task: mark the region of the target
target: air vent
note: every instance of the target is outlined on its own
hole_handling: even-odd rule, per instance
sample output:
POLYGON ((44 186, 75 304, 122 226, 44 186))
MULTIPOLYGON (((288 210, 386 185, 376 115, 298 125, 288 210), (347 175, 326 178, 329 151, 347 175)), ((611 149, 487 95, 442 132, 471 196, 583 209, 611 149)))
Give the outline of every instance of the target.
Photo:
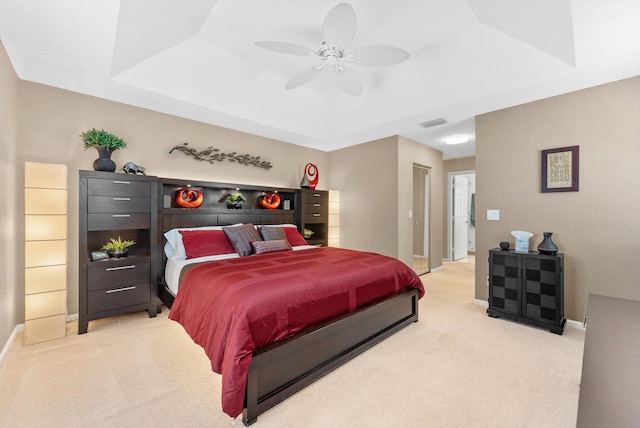
POLYGON ((447 123, 447 121, 446 120, 442 118, 437 118, 439 119, 435 119, 421 123, 421 126, 428 128, 440 125, 447 123))

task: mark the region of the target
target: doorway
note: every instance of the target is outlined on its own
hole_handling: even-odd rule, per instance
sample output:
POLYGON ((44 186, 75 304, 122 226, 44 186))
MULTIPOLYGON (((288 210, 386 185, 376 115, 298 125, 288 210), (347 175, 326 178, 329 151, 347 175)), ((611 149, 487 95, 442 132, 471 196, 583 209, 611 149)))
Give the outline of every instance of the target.
POLYGON ((413 228, 413 269, 419 275, 430 273, 429 252, 429 244, 430 240, 429 227, 429 215, 430 175, 430 168, 417 164, 413 164, 413 208, 412 212, 413 228))
POLYGON ((448 177, 448 247, 447 256, 450 261, 462 260, 475 254, 475 171, 460 171, 458 172, 449 172, 448 177))

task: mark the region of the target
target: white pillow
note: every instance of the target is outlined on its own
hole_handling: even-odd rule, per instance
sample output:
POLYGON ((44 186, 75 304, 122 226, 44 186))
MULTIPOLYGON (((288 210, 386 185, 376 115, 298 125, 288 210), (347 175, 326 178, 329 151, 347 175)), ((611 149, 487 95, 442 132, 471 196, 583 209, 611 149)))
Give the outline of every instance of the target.
MULTIPOLYGON (((180 228, 172 229, 165 233, 164 235, 167 241, 164 247, 164 252, 168 259, 175 260, 182 260, 186 259, 186 251, 182 239, 181 230, 222 230, 222 226, 204 226, 206 227, 180 228)), ((242 223, 229 226, 232 227, 242 225, 242 223)))

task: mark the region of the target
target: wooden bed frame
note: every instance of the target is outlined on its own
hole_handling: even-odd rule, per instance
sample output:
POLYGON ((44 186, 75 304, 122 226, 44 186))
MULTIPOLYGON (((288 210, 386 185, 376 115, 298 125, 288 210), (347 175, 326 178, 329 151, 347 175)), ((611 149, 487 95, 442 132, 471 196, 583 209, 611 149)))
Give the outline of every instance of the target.
MULTIPOLYGON (((307 329, 290 338, 259 349, 254 352, 248 375, 243 416, 243 424, 248 426, 256 422, 258 416, 270 408, 313 382, 411 323, 418 321, 418 290, 412 289, 371 304, 354 312, 307 329)), ((275 213, 268 219, 253 210, 242 210, 236 213, 226 211, 222 213, 207 209, 185 211, 165 204, 158 209, 162 233, 158 242, 164 245, 162 234, 175 227, 194 227, 208 225, 220 225, 251 222, 255 224, 278 224, 293 223, 293 211, 279 215, 275 213)), ((159 183, 160 201, 167 201, 167 196, 180 187, 194 186, 194 182, 160 178, 159 183)), ((249 188, 257 192, 274 190, 269 188, 202 182, 196 182, 195 188, 249 188)), ((158 296, 169 309, 173 302, 173 296, 166 286, 160 273, 158 296)), ((165 261, 164 252, 160 251, 162 259, 161 265, 164 271, 165 261)), ((295 192, 295 189, 278 189, 282 192, 295 192)))

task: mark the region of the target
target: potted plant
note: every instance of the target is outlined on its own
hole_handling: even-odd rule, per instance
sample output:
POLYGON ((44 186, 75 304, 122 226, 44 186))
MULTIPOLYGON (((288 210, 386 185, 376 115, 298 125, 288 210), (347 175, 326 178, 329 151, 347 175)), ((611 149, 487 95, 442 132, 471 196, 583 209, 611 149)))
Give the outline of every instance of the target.
POLYGON ((309 239, 315 232, 309 229, 306 229, 306 227, 303 231, 303 236, 305 239, 309 239))
POLYGON ((225 199, 226 204, 227 202, 227 208, 232 209, 232 208, 237 209, 243 208, 242 207, 242 203, 246 201, 246 197, 240 193, 230 193, 225 199))
POLYGON ((122 139, 110 133, 103 130, 97 130, 93 127, 92 129, 82 133, 81 137, 83 141, 85 150, 88 148, 93 147, 98 150, 99 158, 94 161, 93 166, 95 171, 103 171, 114 172, 116 168, 115 164, 111 159, 111 155, 114 150, 125 148, 126 144, 122 139))
POLYGON ((119 235, 117 239, 111 238, 108 243, 107 243, 102 246, 102 249, 106 251, 109 256, 115 258, 126 257, 128 253, 128 248, 135 245, 135 241, 131 240, 122 240, 119 235))

